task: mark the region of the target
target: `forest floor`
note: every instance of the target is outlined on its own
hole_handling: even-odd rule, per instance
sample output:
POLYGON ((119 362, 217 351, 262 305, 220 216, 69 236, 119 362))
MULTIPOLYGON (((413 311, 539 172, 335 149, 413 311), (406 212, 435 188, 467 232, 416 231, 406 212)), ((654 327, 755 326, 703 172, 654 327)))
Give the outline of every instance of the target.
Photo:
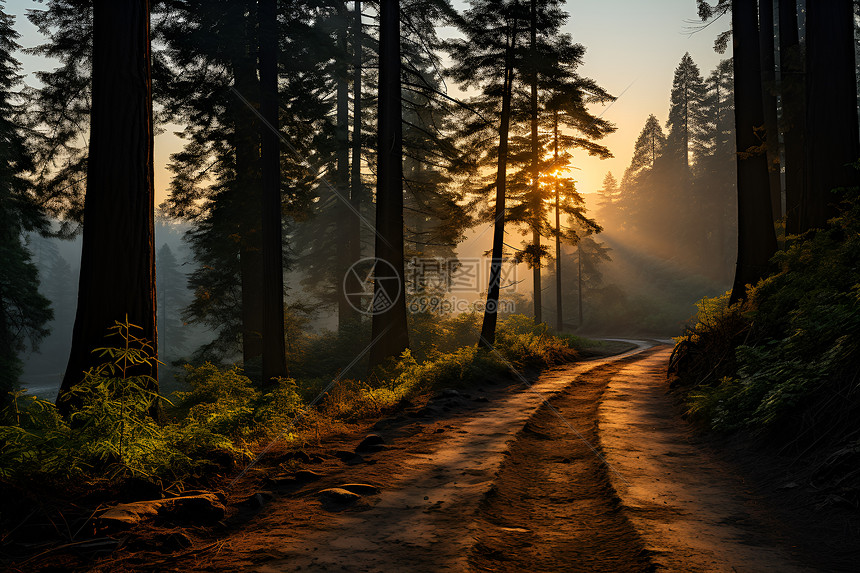
POLYGON ((831 507, 817 507, 814 493, 799 484, 798 469, 740 444, 699 437, 682 418, 669 393, 665 372, 670 346, 645 341, 634 350, 487 384, 471 393, 449 391, 377 423, 305 448, 303 471, 295 472, 295 458, 287 451, 274 451, 226 493, 227 518, 215 527, 163 522, 137 528, 112 555, 65 565, 97 571, 461 571, 854 571, 860 555, 860 516, 831 507), (353 453, 370 430, 384 442, 353 453))

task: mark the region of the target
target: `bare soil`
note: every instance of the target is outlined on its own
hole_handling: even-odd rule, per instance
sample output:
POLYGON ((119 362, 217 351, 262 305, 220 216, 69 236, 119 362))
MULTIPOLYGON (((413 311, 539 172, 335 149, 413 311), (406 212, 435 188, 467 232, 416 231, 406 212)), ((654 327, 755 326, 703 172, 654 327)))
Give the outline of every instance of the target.
MULTIPOLYGON (((121 547, 99 559, 54 560, 53 570, 132 571, 415 571, 781 571, 848 571, 856 561, 858 541, 850 520, 826 527, 812 527, 814 521, 832 521, 835 515, 826 508, 816 513, 795 489, 779 489, 786 474, 761 472, 779 467, 777 462, 736 449, 726 453, 715 442, 698 437, 680 416, 669 395, 665 374, 668 346, 643 342, 636 351, 553 368, 539 375, 500 380, 469 393, 447 393, 377 423, 372 429, 385 440, 384 448, 349 459, 370 428, 358 428, 304 448, 302 468, 315 472, 295 480, 296 454, 285 449, 271 453, 227 494, 228 518, 216 526, 159 522, 116 536, 121 547), (362 489, 360 498, 341 507, 317 496, 321 490, 359 483, 377 490, 362 489)), ((17 570, 51 569, 50 559, 25 564, 17 570)))

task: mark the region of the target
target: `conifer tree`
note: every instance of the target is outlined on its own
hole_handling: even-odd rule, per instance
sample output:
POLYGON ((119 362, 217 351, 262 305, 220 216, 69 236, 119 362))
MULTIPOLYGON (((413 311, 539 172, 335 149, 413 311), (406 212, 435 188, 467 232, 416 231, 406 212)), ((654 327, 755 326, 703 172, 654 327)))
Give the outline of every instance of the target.
POLYGON ((706 94, 706 87, 698 67, 692 59, 689 53, 685 53, 675 71, 670 99, 670 109, 666 126, 669 131, 666 143, 667 151, 679 165, 683 165, 687 174, 690 166, 691 151, 698 152, 704 120, 702 107, 706 94))
POLYGON ((634 145, 634 151, 630 167, 630 176, 634 176, 644 170, 654 168, 658 160, 663 154, 667 144, 667 140, 659 121, 652 113, 648 118, 634 145))
MULTIPOLYGON (((184 149, 171 157, 172 178, 166 207, 171 215, 194 223, 188 237, 198 266, 188 279, 195 296, 185 315, 186 320, 213 328, 220 335, 211 345, 200 349, 200 357, 217 361, 241 351, 247 368, 257 377, 260 366, 263 314, 260 304, 263 281, 260 234, 262 230, 261 197, 262 156, 260 150, 263 125, 254 111, 259 102, 259 81, 257 1, 245 0, 219 0, 217 5, 199 0, 186 0, 167 5, 159 15, 158 40, 167 47, 161 57, 171 80, 161 94, 165 117, 183 126, 184 149)), ((319 59, 328 57, 321 13, 315 4, 300 7, 279 3, 278 26, 289 33, 280 32, 279 52, 291 57, 278 59, 279 131, 299 154, 277 152, 283 181, 281 210, 267 209, 270 216, 292 213, 296 218, 309 209, 311 192, 332 149, 320 136, 331 108, 324 96, 330 84, 319 59)))
POLYGON ((402 153, 403 139, 401 97, 400 0, 389 0, 380 5, 379 87, 378 116, 376 223, 373 314, 372 321, 372 346, 369 354, 371 367, 381 364, 385 359, 398 356, 409 346, 406 308, 403 207, 403 172, 402 153))
POLYGON ((170 246, 166 243, 156 252, 156 289, 158 296, 158 325, 159 347, 165 363, 167 359, 181 357, 187 339, 181 313, 186 303, 187 277, 180 271, 178 262, 170 246))
POLYGON ((492 212, 493 237, 489 283, 479 346, 490 349, 494 344, 499 302, 501 272, 504 256, 504 246, 508 152, 513 84, 517 59, 516 54, 522 40, 523 28, 528 17, 517 0, 494 2, 487 0, 471 0, 469 9, 465 12, 460 27, 466 39, 449 42, 448 46, 455 64, 449 71, 452 77, 465 88, 474 87, 481 89, 482 97, 471 104, 497 117, 498 130, 493 127, 492 138, 485 131, 493 124, 482 116, 473 121, 466 134, 473 133, 478 149, 485 161, 495 159, 495 176, 485 190, 495 190, 492 212), (499 141, 496 148, 492 141, 499 141))
MULTIPOLYGON (((260 278, 262 285, 262 380, 264 384, 271 384, 273 380, 287 377, 284 322, 283 230, 281 180, 278 99, 278 74, 279 44, 277 0, 259 0, 259 47, 260 117, 257 122, 261 144, 260 156, 262 183, 260 209, 262 241, 262 270, 260 278)), ((345 137, 341 143, 346 147, 345 137)))
POLYGON ((860 180, 854 164, 860 157, 860 135, 858 129, 854 32, 852 0, 830 0, 826 2, 812 2, 807 5, 806 22, 806 111, 806 194, 799 208, 800 230, 824 228, 828 219, 836 215, 839 196, 832 192, 836 189, 855 186, 860 180))
POLYGON ((732 0, 733 56, 736 136, 738 156, 738 260, 731 297, 732 303, 746 297, 746 286, 754 283, 767 274, 770 259, 776 251, 777 246, 773 222, 766 155, 756 151, 760 141, 754 130, 764 124, 764 113, 761 92, 761 78, 757 6, 755 0, 732 0))
POLYGON ((0 165, 0 259, 3 263, 0 267, 0 407, 7 405, 10 391, 16 390, 21 369, 19 355, 28 345, 35 350, 40 342, 49 332, 47 325, 53 316, 49 301, 39 293, 39 281, 38 272, 23 241, 24 231, 48 232, 46 219, 34 200, 30 187, 23 175, 34 170, 30 154, 18 123, 22 109, 13 90, 20 82, 20 64, 12 55, 19 47, 16 41, 19 36, 13 29, 14 18, 4 12, 0 2, 0 131, 4 144, 0 165))
MULTIPOLYGON (((84 372, 99 360, 92 350, 105 345, 105 335, 116 321, 126 320, 142 329, 141 337, 156 345, 153 158, 152 101, 150 57, 149 3, 145 0, 124 3, 96 0, 93 6, 92 98, 82 254, 77 310, 69 361, 58 398, 58 407, 67 414, 74 405, 68 398, 69 391, 82 380, 84 372)), ((140 366, 140 374, 149 375, 150 391, 157 393, 157 367, 140 366)), ((161 419, 161 403, 155 399, 150 412, 154 418, 161 419)))
POLYGON ((605 176, 601 187, 598 192, 600 196, 600 201, 598 205, 597 217, 607 225, 611 225, 616 228, 623 225, 620 211, 621 191, 619 184, 615 176, 609 171, 605 176))
POLYGON ((806 103, 804 63, 799 34, 798 13, 798 2, 778 1, 780 61, 780 90, 782 109, 780 128, 784 137, 786 222, 786 234, 792 235, 801 233, 800 206, 805 195, 806 181, 806 160, 804 149, 806 115, 805 111, 806 103))
POLYGON ((728 59, 721 61, 707 79, 708 93, 705 106, 707 122, 703 150, 697 161, 695 184, 702 208, 702 215, 698 219, 708 240, 703 251, 703 260, 708 261, 703 270, 715 279, 724 282, 730 279, 732 262, 729 254, 736 248, 733 239, 736 235, 736 167, 732 60, 728 59))
POLYGON ((761 83, 765 120, 762 132, 768 167, 771 204, 774 220, 778 222, 782 217, 782 189, 780 172, 781 168, 780 162, 775 53, 775 44, 776 38, 774 18, 774 0, 759 0, 759 20, 760 56, 762 75, 761 83))
POLYGON ((41 87, 26 89, 29 108, 25 121, 33 154, 34 170, 33 177, 35 193, 49 214, 57 218, 61 224, 58 234, 69 238, 76 233, 83 218, 88 148, 86 131, 90 115, 93 0, 47 0, 44 10, 35 9, 28 11, 28 20, 47 38, 47 42, 29 50, 30 53, 57 61, 59 65, 51 70, 41 70, 34 74, 41 87))

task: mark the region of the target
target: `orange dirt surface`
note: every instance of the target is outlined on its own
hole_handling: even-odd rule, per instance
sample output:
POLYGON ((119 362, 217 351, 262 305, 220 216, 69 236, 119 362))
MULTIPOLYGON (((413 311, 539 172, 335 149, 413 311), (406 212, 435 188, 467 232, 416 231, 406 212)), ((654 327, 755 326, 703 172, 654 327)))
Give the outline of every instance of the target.
POLYGON ((666 369, 668 346, 642 342, 635 351, 549 369, 539 376, 501 380, 468 394, 449 392, 378 423, 371 429, 385 441, 358 460, 350 457, 367 432, 365 427, 306 448, 305 471, 292 478, 294 466, 278 466, 292 457, 288 450, 274 452, 227 492, 228 517, 214 527, 159 523, 140 528, 123 538, 121 548, 95 562, 77 563, 75 569, 98 571, 251 571, 263 573, 286 571, 414 572, 451 571, 848 571, 859 545, 849 529, 840 537, 827 530, 810 529, 802 499, 767 495, 785 475, 772 475, 771 481, 750 477, 749 455, 722 456, 712 443, 695 436, 667 394, 666 369), (322 498, 318 493, 331 487, 343 490, 322 498), (829 553, 814 551, 815 544, 828 543, 829 553), (795 541, 798 536, 813 537, 803 546, 795 541), (775 507, 787 500, 792 507, 775 507))

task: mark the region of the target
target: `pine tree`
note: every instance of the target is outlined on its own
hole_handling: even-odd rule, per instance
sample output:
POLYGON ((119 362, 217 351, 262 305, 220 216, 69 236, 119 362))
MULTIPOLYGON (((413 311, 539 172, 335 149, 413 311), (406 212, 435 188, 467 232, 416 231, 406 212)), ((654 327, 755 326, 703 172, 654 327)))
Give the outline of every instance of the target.
POLYGON ((780 90, 782 109, 780 128, 784 137, 786 221, 786 234, 792 235, 801 233, 800 206, 804 196, 806 187, 805 126, 806 119, 805 112, 806 103, 804 63, 799 35, 797 2, 783 1, 778 1, 780 60, 780 90))
POLYGON ((836 215, 839 195, 832 193, 835 189, 856 186, 860 181, 857 170, 853 164, 860 156, 860 135, 858 129, 853 11, 852 0, 830 0, 826 2, 812 2, 807 5, 806 52, 806 194, 799 207, 800 231, 825 227, 828 219, 836 215))
MULTIPOLYGON (((569 15, 561 9, 561 2, 531 0, 529 6, 529 43, 524 49, 522 77, 529 89, 529 96, 514 104, 523 110, 515 115, 529 118, 520 125, 515 123, 512 145, 512 166, 521 168, 513 177, 512 192, 519 205, 511 212, 510 221, 525 224, 525 234, 531 234, 531 244, 522 252, 525 259, 533 269, 535 322, 541 322, 541 272, 542 260, 549 257, 547 249, 541 245, 541 236, 552 237, 554 233, 547 200, 552 199, 553 185, 542 185, 542 173, 567 169, 573 148, 582 148, 602 158, 611 157, 609 150, 594 142, 615 129, 610 123, 589 113, 586 103, 607 103, 614 99, 592 80, 580 77, 576 70, 582 64, 585 48, 560 31, 569 15), (572 130, 574 134, 566 134, 558 130, 560 126, 572 130), (542 126, 549 133, 539 134, 542 126), (523 160, 516 159, 521 153, 523 160)), ((565 196, 564 208, 583 218, 582 201, 574 189, 565 196)), ((555 191, 558 209, 562 208, 559 193, 555 191)))
POLYGON ((381 4, 380 11, 379 83, 377 165, 376 228, 373 313, 372 320, 372 345, 370 351, 370 367, 376 366, 391 357, 397 357, 409 346, 406 307, 405 280, 403 206, 403 172, 402 153, 403 139, 401 97, 400 0, 390 0, 381 4))
POLYGON ((624 224, 620 213, 621 189, 617 180, 610 170, 605 176, 601 187, 598 191, 600 198, 598 205, 597 217, 608 226, 618 227, 624 224))
MULTIPOLYGON (((262 241, 262 271, 260 279, 263 283, 262 320, 262 381, 268 385, 274 380, 287 377, 284 324, 283 231, 280 167, 280 152, 278 106, 278 73, 279 45, 277 0, 259 0, 259 57, 260 107, 261 119, 257 122, 260 132, 261 149, 260 154, 262 182, 262 199, 260 204, 262 241)), ((345 137, 341 144, 346 146, 345 137)))
MULTIPOLYGON (((594 141, 615 129, 612 124, 591 114, 587 104, 611 102, 613 98, 593 81, 578 74, 585 50, 560 31, 568 16, 556 1, 534 1, 524 5, 518 2, 494 3, 473 2, 465 15, 465 41, 451 43, 454 66, 452 76, 465 87, 479 86, 483 94, 469 103, 484 115, 472 121, 465 131, 482 166, 495 165, 494 180, 475 181, 474 193, 482 194, 495 189, 495 208, 488 208, 484 216, 494 222, 494 239, 482 344, 493 343, 495 318, 491 311, 497 302, 497 281, 503 258, 504 222, 515 223, 531 238, 529 246, 516 254, 514 260, 527 262, 533 270, 535 289, 535 319, 541 321, 541 266, 549 254, 540 237, 556 237, 560 229, 553 222, 551 198, 559 191, 554 185, 564 177, 551 178, 547 173, 561 173, 570 167, 571 150, 578 148, 602 157, 610 156, 609 150, 594 141), (486 121, 490 115, 499 123, 486 121)), ((558 206, 563 212, 584 217, 583 202, 573 186, 567 185, 558 206)))
POLYGON ((773 223, 766 156, 756 150, 760 142, 754 130, 764 124, 764 113, 761 92, 761 72, 760 68, 757 6, 755 0, 732 0, 733 56, 736 136, 738 154, 738 262, 731 297, 733 303, 745 297, 747 285, 754 284, 769 271, 769 262, 777 247, 773 223))
POLYGON ((187 283, 187 277, 180 271, 177 259, 169 245, 165 242, 156 254, 156 263, 157 275, 156 288, 158 295, 158 325, 159 347, 163 356, 162 362, 181 356, 185 349, 186 335, 181 313, 186 303, 187 283))
POLYGON ((33 350, 49 332, 47 325, 53 316, 49 301, 39 293, 38 272, 23 241, 24 231, 48 231, 47 222, 34 201, 24 174, 33 171, 33 164, 18 123, 22 109, 16 101, 17 95, 12 91, 20 82, 20 64, 13 58, 13 52, 19 47, 16 41, 19 36, 13 29, 14 18, 6 14, 0 3, 0 134, 4 143, 0 164, 0 259, 3 263, 0 267, 0 407, 5 406, 9 399, 9 392, 17 387, 22 366, 18 354, 26 349, 27 341, 33 350))
POLYGON ((774 20, 774 0, 759 0, 759 22, 760 56, 762 75, 761 85, 765 119, 763 134, 768 167, 771 207, 775 221, 782 219, 782 194, 778 120, 775 51, 776 34, 774 20))
POLYGON ((675 71, 671 93, 670 109, 666 126, 669 131, 666 143, 666 149, 676 162, 689 171, 691 154, 699 151, 699 144, 704 121, 702 107, 706 94, 706 87, 698 67, 692 59, 689 53, 685 53, 675 71))
POLYGON ((29 110, 25 121, 33 153, 34 169, 33 177, 35 192, 49 214, 57 218, 62 224, 57 234, 68 238, 77 233, 84 214, 84 199, 88 152, 86 132, 90 115, 93 0, 47 0, 45 10, 29 9, 27 18, 49 40, 45 43, 28 51, 32 54, 58 61, 59 65, 53 70, 36 72, 35 77, 42 86, 37 89, 28 89, 29 110))
POLYGON ((721 61, 707 79, 708 93, 705 106, 707 122, 705 143, 702 154, 697 160, 695 184, 702 208, 702 216, 697 219, 708 239, 702 255, 707 264, 703 270, 715 279, 724 282, 731 278, 731 264, 730 255, 735 247, 733 239, 736 235, 736 178, 736 157, 735 149, 733 80, 732 61, 728 59, 721 61))
MULTIPOLYGON (((159 15, 159 42, 167 47, 161 58, 171 78, 162 95, 165 117, 185 127, 181 133, 186 142, 184 149, 172 156, 171 194, 165 206, 172 216, 184 218, 195 224, 188 237, 198 266, 188 279, 196 297, 185 313, 185 319, 214 329, 220 334, 214 343, 200 350, 200 357, 215 360, 241 351, 248 372, 256 377, 259 373, 263 323, 262 296, 263 274, 260 235, 262 231, 261 211, 262 159, 260 148, 263 125, 254 110, 259 101, 257 3, 249 0, 221 0, 216 4, 199 0, 187 0, 166 5, 159 15)), ((279 154, 283 188, 281 210, 267 209, 268 214, 292 213, 297 218, 310 209, 311 189, 319 182, 320 170, 334 148, 319 137, 331 107, 323 96, 330 84, 319 62, 330 52, 319 49, 327 44, 319 8, 313 3, 300 6, 279 4, 280 52, 291 56, 278 58, 279 130, 298 153, 279 154)))
POLYGON ((630 167, 630 177, 634 176, 646 169, 652 169, 656 166, 657 161, 663 154, 667 144, 667 140, 659 121, 652 113, 648 118, 634 145, 634 151, 630 167))
MULTIPOLYGON (((84 372, 99 359, 91 353, 103 344, 106 334, 116 321, 126 320, 142 329, 141 336, 156 346, 153 157, 152 104, 150 60, 149 4, 146 0, 124 3, 96 0, 93 10, 92 100, 82 256, 77 311, 69 361, 58 398, 58 405, 66 414, 74 406, 68 398, 68 392, 81 381, 84 372)), ((141 366, 140 373, 150 376, 151 391, 157 392, 157 368, 141 366)), ((150 412, 158 420, 161 416, 161 402, 155 400, 150 412)))
POLYGON ((528 18, 518 0, 495 2, 487 0, 471 0, 470 7, 464 14, 460 27, 466 38, 447 44, 455 64, 448 72, 463 88, 476 87, 483 93, 478 100, 470 102, 474 108, 496 116, 498 128, 482 115, 471 121, 464 134, 471 135, 485 166, 495 161, 495 176, 485 188, 486 193, 494 189, 494 206, 488 210, 492 213, 493 237, 489 283, 479 346, 491 349, 495 341, 501 273, 504 256, 504 246, 508 152, 513 84, 517 60, 516 56, 522 37, 522 29, 528 18), (498 146, 494 147, 493 141, 498 141, 498 146))

